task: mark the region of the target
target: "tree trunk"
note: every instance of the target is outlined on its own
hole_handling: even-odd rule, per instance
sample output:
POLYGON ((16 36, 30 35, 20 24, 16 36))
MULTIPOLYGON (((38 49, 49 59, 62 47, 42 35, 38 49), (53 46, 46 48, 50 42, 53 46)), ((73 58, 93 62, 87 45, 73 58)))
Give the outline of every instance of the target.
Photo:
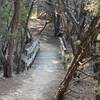
POLYGON ((33 0, 30 7, 26 21, 25 26, 25 33, 26 43, 28 43, 32 40, 32 36, 30 32, 29 31, 28 26, 29 20, 33 9, 34 1, 36 0, 33 0), (28 34, 29 34, 29 35, 28 36, 28 34))
POLYGON ((57 100, 62 100, 64 96, 64 94, 68 89, 68 85, 69 87, 70 82, 72 79, 76 71, 79 66, 79 60, 80 62, 83 58, 83 54, 84 55, 88 47, 91 42, 92 40, 93 42, 93 39, 97 32, 97 35, 100 28, 100 23, 98 24, 97 25, 98 21, 98 18, 94 18, 94 19, 91 24, 88 31, 87 32, 86 38, 85 36, 84 38, 80 48, 79 49, 73 60, 71 65, 68 70, 62 83, 61 86, 58 91, 57 96, 57 100))
POLYGON ((59 35, 60 27, 60 14, 55 15, 57 16, 55 20, 55 36, 58 35, 59 35))
POLYGON ((20 0, 15 0, 14 3, 14 14, 12 18, 11 22, 10 26, 11 24, 10 28, 10 32, 12 36, 9 38, 8 43, 8 52, 7 61, 4 66, 4 77, 11 77, 12 75, 12 58, 13 54, 14 42, 13 36, 16 31, 18 25, 19 13, 20 4, 20 0))

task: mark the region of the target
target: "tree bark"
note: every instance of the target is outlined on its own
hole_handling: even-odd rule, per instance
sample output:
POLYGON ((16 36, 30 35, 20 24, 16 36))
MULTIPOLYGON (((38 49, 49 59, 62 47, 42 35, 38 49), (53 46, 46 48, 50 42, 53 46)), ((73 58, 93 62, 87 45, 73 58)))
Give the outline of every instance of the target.
POLYGON ((30 32, 29 33, 28 25, 29 21, 33 8, 33 7, 35 0, 33 0, 30 7, 26 21, 25 26, 25 33, 26 43, 28 43, 32 40, 32 36, 30 32), (28 31, 28 32, 27 33, 27 31, 28 31), (29 34, 29 35, 28 36, 28 34, 29 34), (30 36, 30 37, 29 38, 29 36, 30 36))
POLYGON ((8 40, 8 52, 7 61, 4 66, 4 77, 7 77, 8 78, 12 76, 12 60, 13 52, 14 44, 14 40, 13 36, 17 29, 19 16, 20 2, 20 0, 15 0, 14 3, 14 14, 12 18, 11 22, 10 26, 11 24, 10 29, 11 36, 8 40))
POLYGON ((88 47, 91 42, 92 41, 93 41, 94 36, 99 33, 97 32, 100 31, 100 21, 98 25, 97 24, 99 19, 98 18, 94 18, 94 19, 91 24, 89 30, 88 29, 87 34, 84 38, 80 48, 79 49, 73 60, 71 65, 68 70, 62 83, 58 91, 57 96, 57 100, 62 100, 64 96, 64 94, 68 89, 68 85, 69 87, 70 82, 72 79, 76 71, 79 66, 79 60, 80 62, 83 58, 83 54, 84 55, 88 47))

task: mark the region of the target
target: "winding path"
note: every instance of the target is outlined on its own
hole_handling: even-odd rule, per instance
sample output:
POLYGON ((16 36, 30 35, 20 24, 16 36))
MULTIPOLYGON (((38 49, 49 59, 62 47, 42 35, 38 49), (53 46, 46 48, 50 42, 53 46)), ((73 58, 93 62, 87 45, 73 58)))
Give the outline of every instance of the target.
POLYGON ((14 76, 13 78, 9 79, 0 80, 0 100, 54 100, 54 97, 56 92, 58 88, 58 86, 60 82, 63 78, 64 74, 63 67, 60 61, 59 54, 59 43, 57 39, 56 39, 52 36, 48 36, 44 34, 44 36, 43 34, 40 40, 41 42, 41 47, 40 51, 37 56, 31 69, 28 70, 30 71, 27 71, 21 74, 22 75, 14 76))

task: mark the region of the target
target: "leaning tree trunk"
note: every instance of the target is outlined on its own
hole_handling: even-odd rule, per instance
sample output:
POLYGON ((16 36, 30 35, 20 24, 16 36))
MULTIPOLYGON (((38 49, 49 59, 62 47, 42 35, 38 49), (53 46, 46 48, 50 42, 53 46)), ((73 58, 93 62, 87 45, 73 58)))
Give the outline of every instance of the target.
POLYGON ((30 6, 29 10, 28 15, 25 22, 24 28, 24 32, 25 36, 24 37, 21 33, 21 39, 20 44, 21 42, 20 51, 20 52, 15 51, 17 52, 16 56, 17 54, 17 59, 16 59, 18 62, 17 66, 17 70, 16 73, 19 74, 21 69, 20 66, 21 68, 21 55, 23 51, 26 44, 30 42, 31 42, 32 38, 32 36, 28 28, 28 25, 30 18, 33 8, 35 1, 36 0, 32 0, 32 3, 31 1, 29 8, 30 6), (18 53, 19 53, 19 54, 18 55, 18 53))
POLYGON ((73 60, 71 65, 68 70, 66 75, 65 76, 65 77, 59 89, 56 98, 57 96, 57 100, 62 100, 64 96, 64 93, 67 92, 70 82, 72 79, 76 71, 79 66, 79 60, 80 62, 83 58, 83 54, 84 55, 88 47, 91 42, 92 40, 93 42, 93 39, 100 29, 100 22, 97 26, 98 20, 98 18, 94 18, 94 19, 91 24, 89 30, 87 32, 87 36, 85 37, 84 38, 80 48, 79 49, 73 60))
POLYGON ((36 0, 33 0, 29 9, 28 15, 26 20, 25 27, 25 33, 26 43, 30 42, 32 40, 32 36, 30 32, 29 33, 28 25, 30 18, 33 8, 35 1, 36 0), (29 38, 29 36, 30 36, 30 37, 29 38))
POLYGON ((11 77, 12 75, 12 60, 13 52, 14 44, 14 40, 13 36, 16 31, 18 25, 19 13, 20 4, 20 0, 15 0, 14 3, 14 14, 11 21, 10 28, 11 37, 9 37, 8 42, 8 52, 7 61, 4 65, 4 77, 11 77))

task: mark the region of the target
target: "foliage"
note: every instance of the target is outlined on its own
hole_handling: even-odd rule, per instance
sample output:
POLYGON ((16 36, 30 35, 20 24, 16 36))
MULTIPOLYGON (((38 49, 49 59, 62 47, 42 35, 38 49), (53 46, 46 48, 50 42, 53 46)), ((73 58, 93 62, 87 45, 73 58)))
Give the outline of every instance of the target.
POLYGON ((94 16, 99 16, 100 18, 100 0, 90 0, 87 4, 85 9, 90 11, 94 16))
POLYGON ((97 37, 97 41, 100 41, 100 32, 97 37))
MULTIPOLYGON (((7 0, 5 1, 4 1, 2 6, 0 10, 0 37, 1 37, 6 40, 7 40, 7 38, 11 36, 11 32, 10 34, 8 30, 9 29, 11 20, 13 16, 14 8, 13 10, 14 6, 13 8, 13 2, 12 2, 8 0, 7 0)), ((18 30, 17 30, 15 34, 13 34, 13 37, 15 37, 17 38, 18 36, 18 39, 21 34, 20 33, 22 29, 20 28, 24 28, 22 26, 24 25, 27 18, 28 11, 29 9, 28 5, 28 1, 26 0, 21 0, 20 5, 20 16, 19 21, 20 21, 18 30)))
POLYGON ((12 3, 8 1, 5 1, 4 4, 3 4, 1 9, 0 10, 0 35, 4 36, 5 35, 7 35, 8 26, 9 26, 12 16, 12 3), (6 33, 7 34, 5 34, 5 33, 6 33))
POLYGON ((100 86, 97 86, 96 91, 96 95, 99 95, 100 97, 100 86))
POLYGON ((26 20, 28 12, 27 5, 26 4, 27 0, 23 0, 21 1, 21 5, 20 9, 21 7, 20 12, 20 21, 22 22, 26 20))
POLYGON ((53 16, 55 12, 55 8, 56 4, 55 6, 55 1, 51 0, 48 0, 46 3, 46 7, 45 11, 47 15, 51 18, 55 17, 53 16))

